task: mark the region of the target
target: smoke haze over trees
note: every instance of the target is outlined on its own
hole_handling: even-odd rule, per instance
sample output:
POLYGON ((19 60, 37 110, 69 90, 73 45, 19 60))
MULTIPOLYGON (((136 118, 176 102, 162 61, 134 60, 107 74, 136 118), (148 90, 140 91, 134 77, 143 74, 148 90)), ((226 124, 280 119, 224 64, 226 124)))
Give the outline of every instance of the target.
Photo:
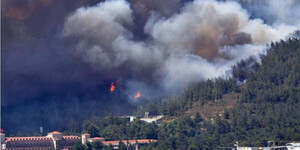
POLYGON ((35 0, 31 1, 23 0, 2 0, 2 19, 2 102, 4 119, 3 128, 13 124, 17 127, 20 120, 25 119, 29 129, 53 123, 52 127, 59 122, 63 123, 64 118, 82 119, 86 116, 95 115, 102 115, 106 112, 120 114, 128 111, 139 102, 133 97, 139 89, 143 100, 155 100, 165 96, 176 95, 190 86, 204 80, 220 77, 231 76, 227 73, 235 63, 250 56, 260 62, 259 56, 266 48, 266 44, 283 38, 299 28, 299 6, 299 1, 293 0, 277 2, 271 0, 263 2, 259 1, 228 1, 222 2, 202 0, 189 1, 179 0, 155 0, 150 2, 146 0, 115 0, 99 1, 93 0, 81 1, 35 0), (109 89, 110 83, 115 81, 120 80, 115 92, 111 93, 109 89), (275 9, 280 13, 272 13, 275 9))
POLYGON ((237 140, 241 146, 247 146, 262 147, 267 146, 267 141, 272 140, 276 142, 276 145, 283 145, 290 142, 300 140, 300 105, 299 101, 300 79, 299 73, 300 45, 300 40, 290 39, 289 40, 272 43, 266 55, 262 56, 261 60, 261 64, 253 63, 253 59, 243 60, 233 67, 233 77, 226 79, 219 78, 214 80, 210 80, 204 81, 188 89, 181 95, 170 100, 153 103, 144 106, 143 111, 147 111, 153 115, 164 114, 164 120, 160 126, 143 122, 137 120, 129 123, 126 119, 108 116, 102 119, 96 118, 91 118, 86 120, 81 124, 76 123, 77 127, 67 129, 67 131, 80 132, 80 129, 91 134, 109 139, 153 138, 158 139, 158 144, 145 148, 149 149, 216 149, 220 147, 232 147, 237 140), (214 106, 218 103, 222 105, 219 111, 213 107, 204 111, 214 112, 214 115, 209 118, 201 114, 201 110, 199 111, 192 110, 200 104, 205 107, 214 106), (223 99, 229 95, 236 95, 237 102, 234 107, 227 107, 226 102, 231 101, 233 97, 227 99, 223 99), (248 81, 238 86, 236 83, 237 80, 248 81))

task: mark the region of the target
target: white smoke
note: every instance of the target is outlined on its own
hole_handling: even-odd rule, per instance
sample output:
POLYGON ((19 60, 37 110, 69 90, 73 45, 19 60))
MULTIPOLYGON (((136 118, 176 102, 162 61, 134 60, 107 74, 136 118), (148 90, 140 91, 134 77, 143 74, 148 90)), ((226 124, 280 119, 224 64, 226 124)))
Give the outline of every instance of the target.
MULTIPOLYGON (((265 46, 267 43, 281 39, 298 27, 294 25, 277 24, 273 26, 265 24, 260 18, 250 19, 250 14, 236 2, 219 2, 208 0, 196 0, 185 5, 180 12, 167 18, 158 17, 155 12, 148 20, 147 24, 144 26, 144 30, 148 37, 143 40, 134 40, 134 35, 130 28, 136 25, 133 23, 134 17, 129 3, 124 0, 109 0, 94 6, 85 8, 81 8, 67 18, 65 24, 63 33, 64 37, 75 37, 78 41, 75 52, 81 62, 87 63, 104 74, 111 74, 112 71, 119 70, 117 73, 120 78, 128 75, 136 81, 130 80, 129 90, 135 89, 132 83, 136 83, 143 82, 144 78, 151 78, 159 88, 158 93, 162 89, 167 92, 177 92, 199 81, 226 75, 224 74, 237 62, 250 56, 254 56, 258 58, 259 54, 264 52, 265 46)), ((145 84, 141 84, 146 91, 145 84)), ((269 4, 276 3, 275 1, 269 4)))
POLYGON ((132 16, 131 18, 132 11, 130 8, 129 4, 124 1, 107 1, 109 2, 99 3, 97 6, 85 8, 79 8, 75 13, 68 17, 65 23, 64 32, 64 36, 74 36, 80 38, 78 45, 76 47, 76 51, 83 61, 98 65, 102 68, 109 68, 113 67, 114 57, 111 50, 112 44, 118 37, 124 35, 131 36, 125 25, 129 25, 132 24, 132 16))
POLYGON ((300 20, 299 22, 300 14, 300 1, 298 0, 289 0, 281 1, 267 0, 266 3, 267 3, 266 8, 266 9, 269 14, 273 14, 275 16, 275 20, 274 24, 283 24, 299 26, 300 20))

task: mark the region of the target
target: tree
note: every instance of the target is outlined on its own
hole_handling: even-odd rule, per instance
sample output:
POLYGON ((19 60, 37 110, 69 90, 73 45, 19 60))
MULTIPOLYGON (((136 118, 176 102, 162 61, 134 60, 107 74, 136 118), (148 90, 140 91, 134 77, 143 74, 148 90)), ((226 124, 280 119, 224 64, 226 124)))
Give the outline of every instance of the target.
POLYGON ((92 150, 92 144, 89 142, 87 142, 86 145, 86 150, 92 150))
POLYGON ((103 148, 103 144, 99 141, 95 141, 91 143, 92 145, 93 150, 101 150, 103 148))
POLYGON ((105 145, 103 149, 106 150, 114 150, 114 149, 113 145, 109 144, 111 145, 106 146, 105 145))
POLYGON ((198 111, 195 115, 195 120, 194 118, 195 122, 195 123, 200 124, 203 120, 203 119, 198 111))
POLYGON ((94 124, 90 124, 87 129, 88 133, 90 133, 91 137, 95 137, 100 135, 98 135, 99 129, 95 124, 94 124))
POLYGON ((71 149, 74 150, 85 150, 86 148, 79 139, 78 141, 76 141, 74 145, 71 149))
POLYGON ((120 139, 119 143, 118 150, 127 150, 127 147, 120 139))

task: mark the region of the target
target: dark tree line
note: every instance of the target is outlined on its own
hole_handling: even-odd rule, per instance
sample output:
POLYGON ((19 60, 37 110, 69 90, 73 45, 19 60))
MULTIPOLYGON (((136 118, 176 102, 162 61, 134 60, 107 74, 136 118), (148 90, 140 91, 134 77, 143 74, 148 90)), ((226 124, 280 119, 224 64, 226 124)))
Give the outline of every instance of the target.
POLYGON ((174 121, 163 124, 160 128, 158 136, 160 146, 164 149, 208 149, 215 148, 219 146, 233 146, 233 143, 238 140, 242 145, 257 146, 265 146, 268 140, 272 140, 277 141, 277 144, 284 144, 288 142, 296 141, 300 141, 300 105, 299 101, 300 95, 300 41, 296 39, 288 39, 288 40, 270 44, 266 55, 261 55, 261 64, 256 63, 253 57, 243 61, 232 67, 232 77, 228 79, 219 78, 200 83, 190 88, 181 96, 157 106, 154 110, 158 110, 159 112, 169 116, 182 116, 186 110, 190 109, 194 102, 200 102, 203 104, 209 101, 214 101, 219 99, 225 94, 232 92, 239 93, 241 98, 238 105, 231 109, 226 109, 223 116, 216 116, 213 121, 207 120, 198 126, 180 118, 174 121), (191 135, 184 130, 192 128, 196 134, 191 135), (194 144, 190 141, 197 141, 194 144), (174 124, 180 124, 178 127, 174 124), (202 129, 198 133, 197 130, 202 129))
POLYGON ((109 117, 101 121, 87 121, 82 125, 83 129, 96 136, 103 136, 108 139, 149 138, 158 139, 159 143, 148 148, 149 149, 188 149, 192 150, 201 149, 215 149, 221 146, 233 146, 235 141, 239 141, 240 145, 255 146, 266 146, 267 141, 271 140, 276 141, 278 145, 294 141, 300 141, 300 40, 294 39, 288 39, 288 40, 270 44, 266 55, 261 56, 261 64, 259 64, 252 58, 242 61, 232 67, 232 77, 228 78, 219 78, 202 82, 190 88, 180 96, 160 101, 162 102, 151 103, 141 107, 139 111, 149 111, 152 115, 163 114, 168 117, 174 117, 175 119, 163 122, 160 126, 144 123, 137 121, 129 124, 124 121, 109 117), (230 92, 234 92, 239 94, 240 99, 238 103, 235 107, 229 109, 225 109, 223 115, 216 115, 213 120, 205 120, 197 113, 191 116, 184 114, 197 102, 202 104, 217 101, 230 92))

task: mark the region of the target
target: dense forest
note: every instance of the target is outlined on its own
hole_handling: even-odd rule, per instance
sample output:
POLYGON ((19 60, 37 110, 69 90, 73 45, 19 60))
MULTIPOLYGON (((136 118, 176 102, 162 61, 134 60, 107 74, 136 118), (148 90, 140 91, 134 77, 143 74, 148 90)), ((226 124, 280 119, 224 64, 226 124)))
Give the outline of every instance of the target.
MULTIPOLYGON (((277 141, 279 145, 288 142, 300 140, 300 105, 299 101, 300 85, 299 86, 300 78, 300 44, 299 40, 293 39, 270 44, 267 55, 261 56, 261 64, 253 63, 253 58, 242 61, 232 68, 233 77, 229 79, 218 79, 201 83, 190 89, 178 100, 163 106, 167 109, 176 108, 173 113, 161 111, 169 115, 183 116, 173 122, 163 124, 160 128, 167 128, 172 124, 189 124, 183 127, 178 127, 179 131, 174 133, 168 132, 168 136, 160 139, 159 145, 164 146, 169 149, 186 149, 191 146, 203 149, 208 147, 225 146, 232 146, 235 141, 239 141, 240 145, 257 146, 265 146, 268 140, 277 141), (210 101, 218 101, 222 96, 230 92, 234 92, 240 95, 238 103, 235 108, 225 109, 223 114, 217 114, 213 120, 205 120, 197 125, 197 119, 186 118, 184 115, 185 109, 189 109, 195 100, 203 103, 210 101), (172 138, 178 141, 182 141, 186 140, 188 144, 182 147, 176 145, 168 145, 172 138), (196 135, 190 135, 186 132, 182 132, 186 129, 193 129, 192 133, 196 135), (236 83, 241 83, 238 87, 236 83), (195 141, 195 143, 188 143, 195 141), (184 120, 189 119, 189 121, 184 120)), ((164 133, 160 131, 159 137, 164 133)), ((170 130, 161 130, 165 132, 170 130)))
POLYGON ((165 120, 160 126, 139 121, 128 123, 125 119, 110 116, 102 119, 98 118, 92 118, 83 122, 75 129, 71 128, 67 131, 76 132, 82 131, 91 133, 94 136, 101 136, 110 140, 147 138, 158 139, 159 142, 143 148, 147 149, 215 149, 219 147, 228 147, 233 146, 234 142, 239 141, 240 145, 249 146, 266 146, 267 141, 271 140, 275 141, 279 145, 294 141, 300 140, 300 79, 300 40, 294 39, 286 40, 270 44, 266 55, 261 55, 261 63, 257 63, 254 58, 243 60, 236 65, 232 67, 232 77, 228 78, 219 78, 202 82, 190 88, 183 94, 175 98, 166 99, 155 103, 150 103, 140 108, 136 113, 138 114, 144 111, 149 111, 151 115, 165 114, 165 120), (210 119, 204 119, 199 112, 189 113, 185 113, 196 104, 204 105, 209 102, 217 103, 222 100, 222 97, 232 93, 239 94, 237 104, 232 108, 223 107, 223 112, 210 119))
MULTIPOLYGON (((107 140, 150 139, 157 139, 159 143, 152 143, 140 149, 215 149, 222 147, 232 147, 237 140, 243 146, 266 146, 267 141, 271 140, 280 145, 290 142, 300 140, 300 51, 300 39, 291 38, 287 40, 269 44, 265 55, 261 55, 259 64, 256 59, 252 57, 241 61, 232 67, 232 76, 216 78, 201 82, 189 88, 180 96, 162 99, 161 101, 157 101, 141 105, 133 113, 139 117, 146 111, 153 115, 164 115, 163 122, 159 125, 152 123, 148 123, 137 120, 130 122, 124 118, 111 115, 104 117, 92 117, 84 121, 73 119, 67 121, 60 129, 65 134, 75 134, 79 135, 86 132, 90 133, 92 137, 99 136, 103 137, 107 140), (235 99, 230 107, 226 105, 230 100, 235 99), (208 112, 211 116, 204 115, 203 111, 208 112), (217 103, 219 108, 214 110, 217 103)), ((109 146, 104 146, 100 143, 89 143, 86 147, 79 142, 72 149, 109 149, 113 148, 109 146)), ((119 149, 128 149, 125 145, 121 143, 119 149)))

